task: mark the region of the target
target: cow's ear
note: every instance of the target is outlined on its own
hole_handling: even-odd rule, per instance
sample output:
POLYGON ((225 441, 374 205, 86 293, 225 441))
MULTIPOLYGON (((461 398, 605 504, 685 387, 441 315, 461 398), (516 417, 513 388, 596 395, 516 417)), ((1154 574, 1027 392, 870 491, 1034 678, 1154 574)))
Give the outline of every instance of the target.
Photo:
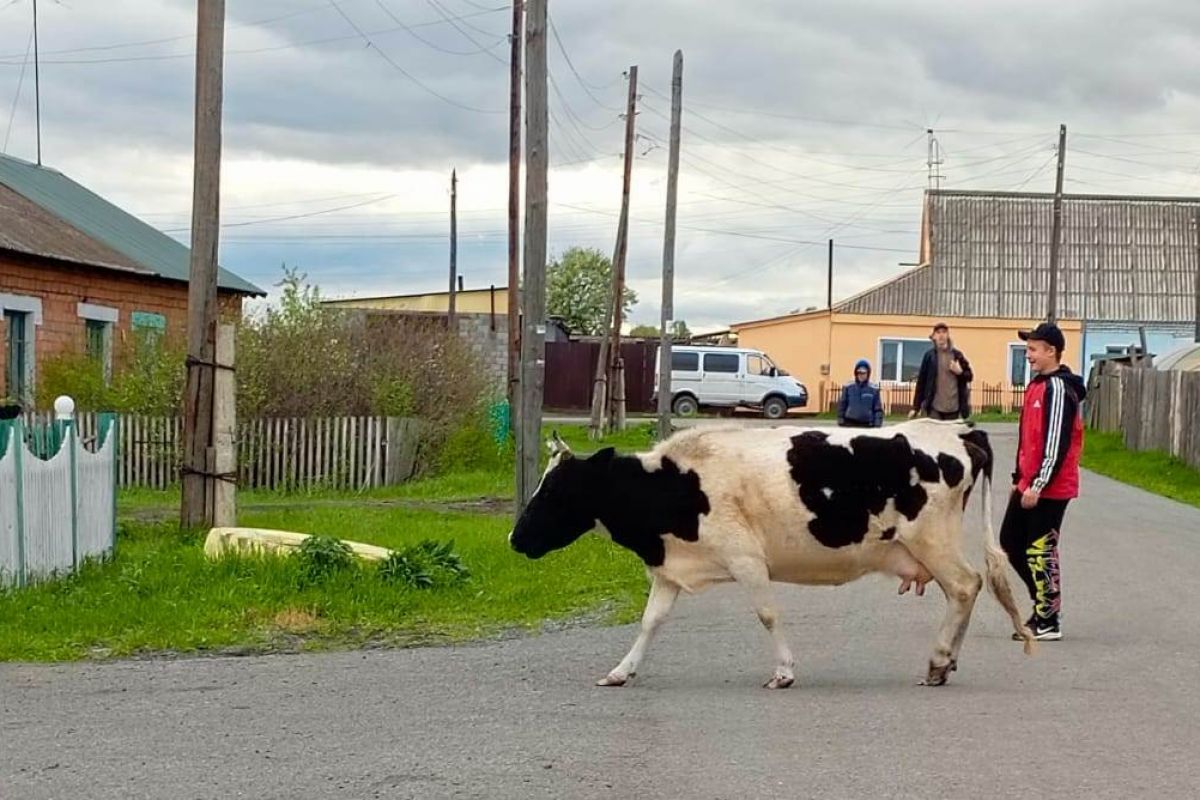
POLYGON ((593 454, 589 459, 590 462, 601 464, 611 461, 615 455, 615 448, 611 447, 606 447, 593 454))
POLYGON ((553 430, 550 437, 546 443, 552 457, 561 455, 565 457, 570 457, 572 453, 569 447, 561 437, 556 430, 553 430))

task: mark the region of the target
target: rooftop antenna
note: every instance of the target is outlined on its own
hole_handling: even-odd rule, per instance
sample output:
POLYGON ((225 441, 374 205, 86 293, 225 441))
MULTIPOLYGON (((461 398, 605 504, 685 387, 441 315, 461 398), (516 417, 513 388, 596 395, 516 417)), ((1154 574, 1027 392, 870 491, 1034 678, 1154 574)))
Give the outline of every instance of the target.
POLYGON ((941 172, 940 168, 944 163, 939 143, 932 128, 926 130, 927 136, 927 177, 929 189, 940 189, 940 184, 944 177, 941 172))

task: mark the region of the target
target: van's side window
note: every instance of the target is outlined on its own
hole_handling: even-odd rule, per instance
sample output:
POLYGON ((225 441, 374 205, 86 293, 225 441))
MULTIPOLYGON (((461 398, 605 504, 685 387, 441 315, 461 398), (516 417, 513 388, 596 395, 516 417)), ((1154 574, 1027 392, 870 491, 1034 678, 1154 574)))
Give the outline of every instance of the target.
POLYGON ((704 357, 704 372, 727 373, 738 373, 739 361, 740 356, 738 354, 706 353, 704 357))
POLYGON ((672 371, 689 371, 694 372, 699 370, 699 354, 694 352, 680 352, 674 351, 671 354, 672 366, 672 371))
POLYGON ((768 376, 770 372, 765 360, 760 356, 754 355, 747 355, 747 374, 752 375, 768 376))

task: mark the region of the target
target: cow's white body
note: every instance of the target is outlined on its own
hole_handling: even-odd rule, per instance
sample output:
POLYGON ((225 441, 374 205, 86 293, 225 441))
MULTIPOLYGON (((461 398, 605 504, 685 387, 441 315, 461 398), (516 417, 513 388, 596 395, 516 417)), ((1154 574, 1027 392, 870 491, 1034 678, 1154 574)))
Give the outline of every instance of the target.
MULTIPOLYGON (((956 462, 966 474, 952 487, 943 476, 932 482, 921 481, 914 468, 910 481, 923 487, 927 500, 911 520, 891 499, 869 518, 868 529, 861 541, 833 547, 818 540, 809 529, 816 515, 801 498, 798 481, 789 471, 789 455, 802 428, 746 429, 698 429, 682 432, 637 457, 648 474, 660 470, 668 459, 685 474, 694 471, 712 509, 701 517, 696 541, 664 534, 665 554, 661 564, 649 566, 652 584, 637 642, 622 661, 599 684, 622 685, 634 674, 656 629, 666 617, 680 591, 695 592, 720 582, 737 581, 749 590, 758 617, 772 636, 776 666, 768 688, 784 688, 794 681, 792 653, 779 625, 771 587, 772 580, 800 584, 842 584, 875 572, 901 577, 903 593, 915 581, 920 594, 928 580, 936 580, 947 598, 948 607, 928 667, 925 683, 940 686, 954 668, 983 579, 962 556, 962 532, 966 495, 980 476, 972 473, 972 451, 962 438, 971 430, 963 424, 920 420, 882 429, 807 429, 809 436, 825 435, 828 446, 847 448, 857 437, 906 438, 912 447, 953 467, 956 462)), ((1031 653, 1033 638, 1022 622, 1007 581, 1002 551, 995 544, 990 519, 989 480, 983 482, 989 583, 1031 653)))

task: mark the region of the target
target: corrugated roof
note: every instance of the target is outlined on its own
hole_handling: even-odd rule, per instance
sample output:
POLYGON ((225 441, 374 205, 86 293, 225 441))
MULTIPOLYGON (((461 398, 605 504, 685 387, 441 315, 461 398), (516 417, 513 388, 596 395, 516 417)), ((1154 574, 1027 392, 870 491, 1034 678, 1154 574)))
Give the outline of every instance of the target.
MULTIPOLYGON (((25 207, 22 215, 0 214, 0 247, 104 268, 130 270, 171 280, 188 281, 190 253, 187 247, 100 197, 57 171, 0 154, 0 184, 44 212, 38 215, 25 207), (36 229, 24 230, 31 223, 36 229)), ((222 267, 218 276, 218 285, 223 289, 251 294, 265 294, 257 287, 222 267)), ((15 207, 20 205, 10 198, 9 203, 15 207)))
MULTIPOLYGON (((1052 229, 1053 195, 1040 193, 1002 193, 937 190, 926 193, 930 234, 930 264, 839 305, 839 312, 1030 319, 1044 317, 1049 281, 1049 247, 1052 229)), ((1064 194, 1059 276, 1058 317, 1120 322, 1188 322, 1194 318, 1198 239, 1195 223, 1200 198, 1119 196, 1064 194)))

